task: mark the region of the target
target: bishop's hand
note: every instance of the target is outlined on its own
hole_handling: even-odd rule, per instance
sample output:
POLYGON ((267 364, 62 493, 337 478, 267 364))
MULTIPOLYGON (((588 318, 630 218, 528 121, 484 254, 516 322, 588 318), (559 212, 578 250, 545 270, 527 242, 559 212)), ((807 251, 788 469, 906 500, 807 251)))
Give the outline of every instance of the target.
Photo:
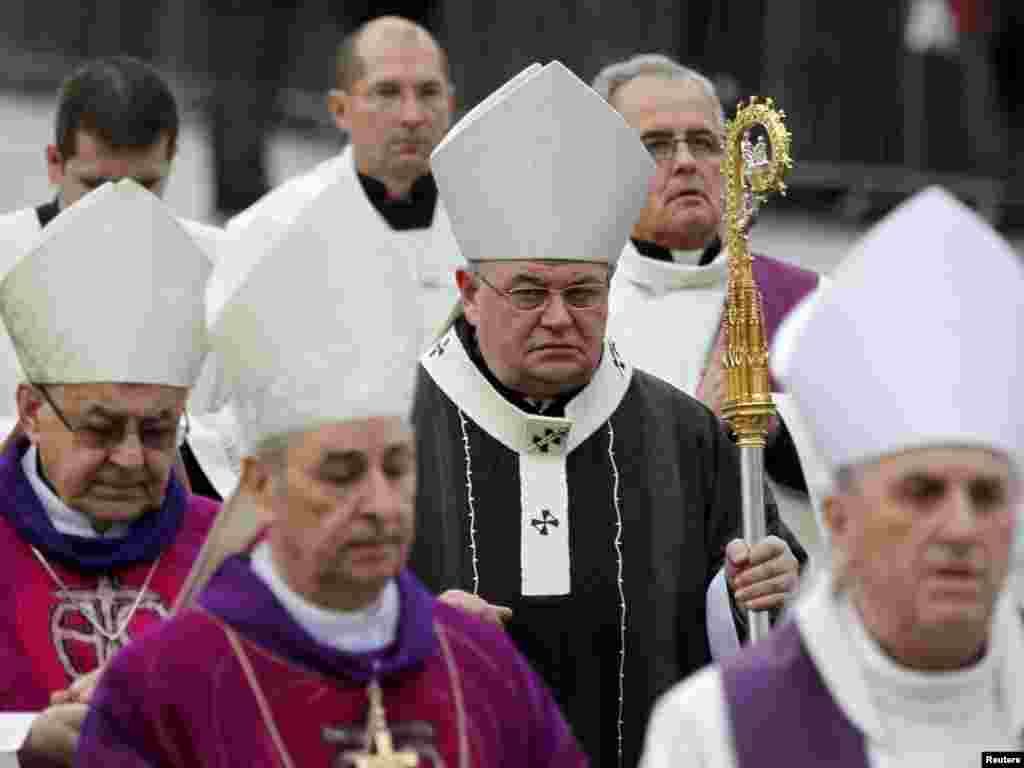
POLYGON ((72 767, 82 726, 88 710, 87 704, 75 702, 53 705, 42 712, 34 719, 25 744, 19 754, 25 757, 48 760, 55 765, 72 767))
POLYGON ((461 590, 447 590, 439 596, 439 600, 501 627, 512 617, 512 610, 506 606, 492 605, 478 596, 461 590))
POLYGON ((726 577, 737 606, 740 610, 767 610, 781 606, 790 593, 796 589, 799 577, 799 563, 786 542, 773 534, 751 547, 742 539, 735 539, 727 544, 725 563, 726 577))
POLYGON ((50 705, 69 703, 87 703, 96 687, 104 668, 101 666, 89 673, 78 678, 68 688, 51 693, 50 705))

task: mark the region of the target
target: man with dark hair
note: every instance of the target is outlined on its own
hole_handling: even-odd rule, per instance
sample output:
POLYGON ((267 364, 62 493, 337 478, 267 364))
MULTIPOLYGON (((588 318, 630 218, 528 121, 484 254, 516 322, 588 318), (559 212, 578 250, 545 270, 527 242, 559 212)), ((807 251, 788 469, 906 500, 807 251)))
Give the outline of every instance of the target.
MULTIPOLYGON (((42 229, 62 211, 105 182, 130 178, 159 197, 163 195, 177 147, 179 116, 175 99, 164 79, 146 63, 130 57, 116 57, 88 62, 67 78, 60 88, 54 143, 46 145, 47 178, 57 191, 52 201, 0 216, 0 276, 7 273, 36 240, 42 229)), ((14 392, 22 377, 14 352, 5 338, 0 349, 0 429, 5 435, 17 426, 14 392)), ((221 398, 216 369, 212 364, 205 368, 189 408, 193 413, 214 409, 221 398)), ((219 499, 220 495, 203 470, 188 443, 182 447, 182 457, 191 488, 198 493, 219 499)), ((216 258, 218 241, 224 236, 221 230, 191 221, 181 223, 211 260, 216 258)), ((203 466, 218 467, 227 460, 213 453, 201 456, 203 466)), ((204 454, 218 447, 216 440, 203 440, 204 454)))
POLYGON ((323 234, 351 248, 343 222, 359 222, 359 229, 402 249, 421 289, 418 308, 409 308, 421 347, 438 332, 457 296, 452 278, 459 250, 429 167, 429 155, 450 126, 455 100, 449 78, 446 55, 426 29, 406 19, 390 16, 377 18, 359 27, 340 44, 336 58, 336 87, 328 94, 327 105, 338 128, 348 136, 350 144, 342 153, 305 174, 285 182, 227 224, 231 232, 254 226, 278 231, 304 205, 318 196, 333 181, 342 177, 349 192, 345 208, 337 212, 338 227, 323 234))

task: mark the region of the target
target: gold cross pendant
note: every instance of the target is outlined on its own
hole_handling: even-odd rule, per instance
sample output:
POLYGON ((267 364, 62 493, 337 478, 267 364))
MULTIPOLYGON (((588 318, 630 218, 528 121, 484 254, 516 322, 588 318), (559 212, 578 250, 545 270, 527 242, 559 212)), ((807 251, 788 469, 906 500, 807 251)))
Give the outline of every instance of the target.
POLYGON ((355 768, 415 768, 419 761, 418 753, 410 750, 394 751, 392 737, 387 725, 381 688, 375 678, 367 688, 369 702, 365 746, 363 751, 346 753, 345 756, 354 764, 355 768))

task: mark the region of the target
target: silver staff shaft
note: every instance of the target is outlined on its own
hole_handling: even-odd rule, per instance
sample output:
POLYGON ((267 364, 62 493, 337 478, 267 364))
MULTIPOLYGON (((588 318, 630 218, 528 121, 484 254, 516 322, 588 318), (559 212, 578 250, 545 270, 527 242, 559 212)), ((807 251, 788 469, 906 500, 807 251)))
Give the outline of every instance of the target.
MULTIPOLYGON (((740 447, 741 467, 743 526, 743 536, 748 545, 752 546, 765 538, 767 534, 764 497, 764 480, 763 447, 740 447)), ((771 628, 769 612, 748 610, 747 614, 750 643, 755 642, 766 635, 771 628)))

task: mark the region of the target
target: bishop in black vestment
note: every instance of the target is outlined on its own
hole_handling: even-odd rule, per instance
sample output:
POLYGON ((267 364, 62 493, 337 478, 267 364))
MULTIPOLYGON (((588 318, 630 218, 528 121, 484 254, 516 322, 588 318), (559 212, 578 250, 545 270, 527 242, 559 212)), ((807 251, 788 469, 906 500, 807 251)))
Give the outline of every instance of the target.
POLYGON ((411 561, 414 572, 433 589, 496 618, 498 605, 512 610, 505 628, 555 692, 556 699, 594 766, 636 765, 651 703, 666 687, 711 661, 709 632, 734 630, 742 608, 777 607, 794 584, 803 551, 769 508, 771 538, 748 551, 737 538, 741 515, 738 453, 709 409, 665 382, 632 367, 605 336, 609 274, 643 203, 652 162, 637 137, 600 97, 557 62, 529 68, 456 125, 431 161, 468 268, 457 271, 464 313, 421 359, 414 410, 418 457, 418 534, 411 561), (500 179, 500 183, 481 190, 479 179, 500 179), (725 566, 727 544, 737 567, 725 566))

